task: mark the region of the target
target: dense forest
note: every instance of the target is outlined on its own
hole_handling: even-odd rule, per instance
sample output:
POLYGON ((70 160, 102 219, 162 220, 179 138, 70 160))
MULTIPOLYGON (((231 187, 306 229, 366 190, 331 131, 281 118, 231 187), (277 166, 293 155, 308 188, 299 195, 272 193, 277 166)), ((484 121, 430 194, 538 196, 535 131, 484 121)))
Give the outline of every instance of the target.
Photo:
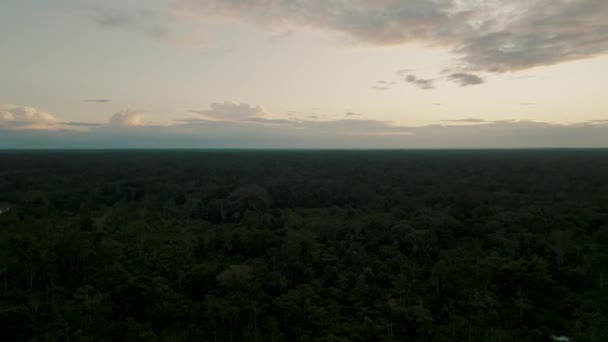
POLYGON ((567 336, 570 341, 608 341, 608 150, 553 150, 487 151, 0 151, 0 261, 0 333, 4 341, 484 341, 552 341, 557 336, 567 336))

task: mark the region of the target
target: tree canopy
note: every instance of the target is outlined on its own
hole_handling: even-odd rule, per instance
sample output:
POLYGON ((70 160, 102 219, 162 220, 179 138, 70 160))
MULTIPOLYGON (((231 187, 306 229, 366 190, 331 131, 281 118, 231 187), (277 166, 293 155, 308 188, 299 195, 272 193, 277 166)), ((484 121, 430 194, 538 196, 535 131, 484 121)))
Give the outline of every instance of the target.
POLYGON ((0 331, 6 341, 485 341, 552 341, 554 336, 568 336, 574 341, 606 341, 608 337, 608 150, 543 150, 535 151, 62 151, 0 151, 0 202, 11 204, 11 210, 0 216, 0 331))

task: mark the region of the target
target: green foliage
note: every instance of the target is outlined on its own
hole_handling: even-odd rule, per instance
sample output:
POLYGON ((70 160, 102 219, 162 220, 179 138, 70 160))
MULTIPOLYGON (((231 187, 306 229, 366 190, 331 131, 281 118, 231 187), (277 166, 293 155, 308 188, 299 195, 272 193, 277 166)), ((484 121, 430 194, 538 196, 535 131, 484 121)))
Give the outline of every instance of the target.
POLYGON ((608 151, 597 151, 307 152, 177 152, 0 152, 0 202, 9 203, 11 210, 0 215, 0 327, 4 340, 11 341, 450 341, 550 341, 550 335, 570 336, 575 341, 607 341, 608 329, 608 151))

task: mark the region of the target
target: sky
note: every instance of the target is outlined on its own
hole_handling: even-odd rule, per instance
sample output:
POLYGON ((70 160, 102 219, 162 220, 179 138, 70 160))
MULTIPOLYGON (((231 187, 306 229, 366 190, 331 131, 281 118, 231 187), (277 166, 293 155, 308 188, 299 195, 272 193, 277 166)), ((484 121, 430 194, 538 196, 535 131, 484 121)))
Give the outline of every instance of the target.
POLYGON ((29 148, 481 148, 608 147, 608 98, 605 90, 608 71, 608 0, 176 0, 3 0, 0 4, 0 149, 29 148))

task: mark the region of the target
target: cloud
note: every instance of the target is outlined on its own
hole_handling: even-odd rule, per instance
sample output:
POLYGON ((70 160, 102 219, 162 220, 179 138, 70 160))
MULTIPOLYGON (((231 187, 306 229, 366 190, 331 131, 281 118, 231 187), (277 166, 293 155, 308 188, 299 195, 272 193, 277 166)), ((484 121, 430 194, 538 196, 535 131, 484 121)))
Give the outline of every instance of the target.
MULTIPOLYGON (((278 126, 280 126, 280 131, 288 136, 283 139, 290 139, 288 135, 300 136, 308 136, 312 137, 322 135, 329 137, 350 136, 385 136, 409 134, 409 129, 394 125, 389 122, 373 120, 354 119, 350 117, 361 115, 357 113, 347 112, 349 118, 345 119, 329 120, 321 120, 322 118, 316 115, 307 116, 305 120, 279 119, 273 119, 256 117, 240 120, 216 120, 210 121, 206 119, 192 118, 177 120, 177 125, 173 128, 189 128, 194 127, 208 129, 213 128, 217 134, 223 129, 229 131, 242 130, 251 133, 259 130, 270 129, 274 130, 278 126)), ((268 130, 268 137, 273 136, 268 130)))
MULTIPOLYGON (((601 0, 540 0, 533 2, 510 0, 495 9, 495 17, 480 29, 476 30, 474 35, 462 42, 455 50, 463 55, 466 61, 479 69, 494 71, 503 71, 522 70, 537 66, 549 65, 567 61, 587 58, 606 53, 608 49, 608 30, 605 25, 608 19, 608 2, 601 0)), ((484 12, 477 9, 476 17, 482 17, 484 12)))
POLYGON ((347 117, 351 117, 362 116, 362 114, 353 112, 348 112, 344 114, 347 117))
POLYGON ((65 126, 78 127, 90 128, 91 127, 98 127, 103 126, 105 125, 101 123, 87 122, 62 122, 61 124, 65 126))
POLYGON ((396 82, 392 81, 379 80, 381 81, 377 81, 372 87, 372 89, 382 91, 384 91, 392 89, 396 84, 396 82))
POLYGON ((542 122, 509 120, 489 121, 482 125, 475 123, 444 124, 410 127, 398 126, 391 123, 374 120, 358 120, 350 119, 330 121, 301 121, 262 119, 243 121, 213 121, 201 119, 186 119, 169 126, 142 125, 135 127, 126 127, 122 129, 92 128, 86 131, 68 130, 15 130, 0 128, 0 148, 219 148, 398 148, 409 149, 434 148, 515 148, 608 147, 608 122, 560 124, 542 122))
POLYGON ((178 120, 171 125, 157 126, 142 123, 142 113, 131 110, 124 110, 113 115, 107 124, 60 121, 54 116, 31 107, 9 106, 0 106, 0 148, 240 148, 514 148, 537 147, 608 147, 608 120, 598 120, 568 124, 511 120, 489 121, 477 118, 470 118, 446 120, 441 124, 422 126, 401 126, 385 121, 354 118, 356 113, 346 112, 346 119, 330 120, 309 119, 297 120, 270 117, 260 106, 226 102, 213 104, 207 109, 199 111, 197 117, 178 120))
POLYGON ((432 79, 422 79, 418 78, 414 75, 409 74, 405 79, 406 82, 414 85, 424 90, 429 90, 434 88, 434 80, 432 79))
POLYGON ((117 30, 125 30, 137 32, 145 35, 151 38, 159 40, 166 41, 170 39, 170 29, 169 24, 165 18, 155 11, 147 8, 135 9, 130 9, 94 8, 90 8, 90 15, 95 23, 102 28, 117 30))
POLYGON ((447 120, 442 120, 443 122, 462 123, 485 123, 486 121, 487 120, 476 118, 467 118, 463 119, 459 119, 447 120))
POLYGON ((191 18, 196 17, 203 23, 210 17, 221 17, 247 21, 264 28, 285 28, 300 27, 333 32, 363 43, 375 45, 402 44, 417 41, 436 47, 442 47, 456 53, 458 65, 463 64, 465 70, 484 72, 500 72, 521 70, 602 55, 608 53, 608 3, 604 0, 491 0, 485 1, 463 0, 383 0, 379 1, 357 0, 348 1, 332 0, 284 0, 278 1, 256 0, 175 0, 174 12, 191 18))
POLYGON ((86 102, 103 103, 107 103, 113 101, 110 99, 89 99, 84 101, 86 102))
POLYGON ((440 124, 421 126, 400 126, 390 122, 356 118, 351 114, 346 118, 334 120, 309 118, 298 120, 271 117, 259 106, 226 102, 213 104, 196 117, 178 120, 170 125, 161 126, 142 123, 142 113, 131 110, 124 110, 113 115, 107 124, 60 121, 54 116, 31 107, 7 106, 0 107, 0 148, 262 148, 528 148, 551 147, 608 147, 608 120, 597 120, 568 124, 560 124, 544 122, 507 120, 491 121, 475 118, 445 120, 440 124))
POLYGON ((142 125, 141 121, 143 118, 143 114, 139 112, 129 109, 115 113, 109 120, 109 125, 113 127, 131 127, 138 126, 142 125))
POLYGON ((376 120, 362 119, 338 119, 340 120, 322 121, 306 121, 299 123, 298 128, 303 128, 313 132, 323 132, 327 134, 346 135, 350 136, 357 135, 361 135, 365 136, 374 135, 379 136, 383 135, 387 136, 394 135, 406 135, 411 133, 411 129, 408 127, 397 126, 389 122, 376 120))
POLYGON ((255 123, 269 125, 288 125, 288 126, 297 124, 297 122, 293 120, 283 119, 277 119, 257 118, 251 118, 246 121, 248 122, 255 123))
POLYGON ((433 125, 420 127, 415 130, 416 138, 411 140, 412 146, 423 148, 560 148, 569 147, 573 148, 608 147, 608 124, 596 124, 582 123, 564 124, 530 121, 502 120, 489 122, 482 125, 478 123, 468 123, 453 125, 433 125))
POLYGON ((32 107, 22 106, 5 105, 0 107, 0 128, 9 129, 57 129, 60 125, 59 121, 51 114, 44 112, 32 107))
POLYGON ((211 104, 209 109, 199 110, 190 110, 190 112, 203 116, 203 117, 211 120, 230 121, 241 121, 253 118, 257 118, 266 116, 266 112, 259 106, 251 106, 247 104, 242 104, 225 101, 224 103, 215 103, 211 104))
POLYGON ((448 78, 453 81, 457 83, 462 87, 482 84, 485 82, 482 78, 476 75, 468 73, 454 73, 450 75, 449 74, 448 78))
POLYGON ((357 39, 373 43, 398 43, 414 39, 421 36, 431 36, 436 28, 435 24, 447 16, 431 1, 416 1, 384 0, 380 4, 362 0, 356 0, 347 2, 341 1, 299 0, 269 1, 263 0, 178 0, 176 12, 192 14, 197 13, 203 16, 220 16, 246 19, 253 23, 264 25, 265 27, 280 26, 284 27, 299 26, 323 28, 346 34, 357 39))
POLYGON ((372 89, 380 91, 386 91, 392 89, 391 87, 382 85, 376 85, 372 86, 372 89))

